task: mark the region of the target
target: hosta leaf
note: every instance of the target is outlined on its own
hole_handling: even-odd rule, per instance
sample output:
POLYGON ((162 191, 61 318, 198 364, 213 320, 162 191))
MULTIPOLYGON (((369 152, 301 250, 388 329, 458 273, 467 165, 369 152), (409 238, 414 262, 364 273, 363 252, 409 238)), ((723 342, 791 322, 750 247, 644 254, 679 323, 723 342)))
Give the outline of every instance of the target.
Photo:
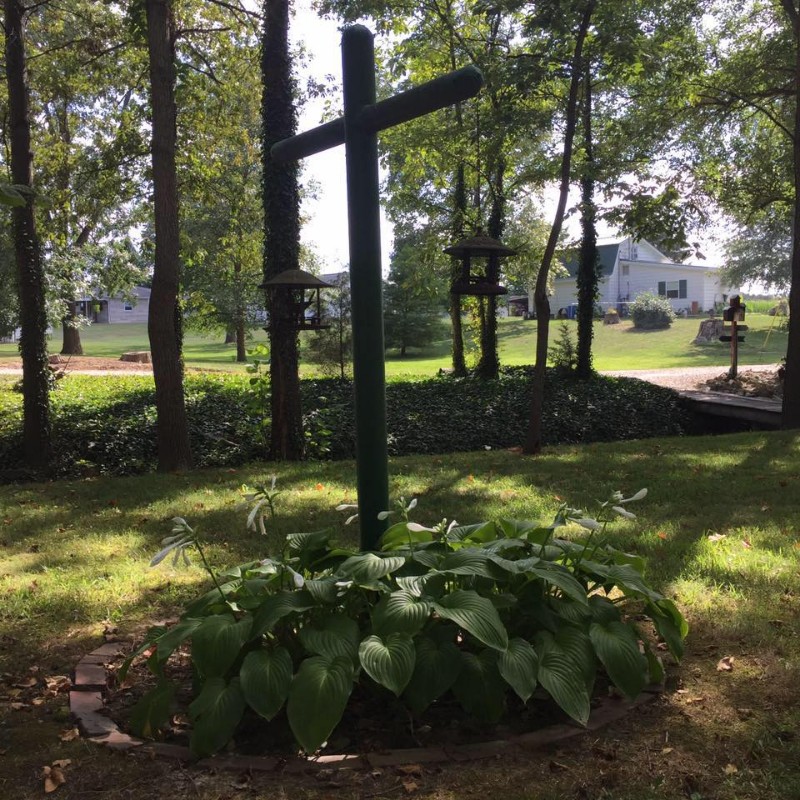
POLYGON ((647 605, 647 612, 651 618, 658 633, 667 645, 673 656, 680 661, 685 650, 683 642, 689 627, 672 602, 663 599, 658 603, 652 603, 647 605), (675 612, 680 619, 676 622, 675 612))
POLYGON ((410 546, 410 545, 433 541, 433 532, 426 530, 413 531, 408 528, 408 523, 404 521, 392 525, 383 535, 380 540, 380 546, 382 550, 387 551, 410 546))
POLYGON ((341 576, 351 578, 357 584, 369 584, 394 572, 402 567, 407 562, 404 556, 394 556, 380 557, 373 553, 367 552, 349 558, 341 564, 337 572, 341 576))
POLYGON ((344 657, 330 658, 323 656, 314 656, 303 661, 291 684, 287 704, 287 715, 290 726, 300 746, 308 753, 313 753, 325 742, 341 718, 353 687, 353 662, 344 657))
POLYGON ((451 620, 463 629, 488 646, 498 650, 505 650, 509 644, 506 630, 496 610, 490 600, 479 595, 474 590, 457 590, 434 603, 434 610, 443 618, 451 620))
POLYGON ((497 530, 494 522, 484 522, 465 526, 457 526, 453 528, 448 532, 446 537, 448 541, 452 542, 461 541, 467 541, 477 543, 485 543, 493 540, 497 538, 497 530))
POLYGON ((204 619, 201 625, 192 633, 192 661, 200 676, 207 678, 224 675, 237 659, 242 648, 249 638, 253 621, 249 616, 237 621, 232 615, 215 615, 204 619))
POLYGON ((527 521, 511 519, 500 519, 497 523, 505 538, 527 539, 530 533, 537 528, 538 523, 531 521, 527 521))
POLYGON ((465 547, 447 555, 442 561, 438 568, 440 571, 455 575, 478 576, 493 579, 502 579, 507 575, 507 571, 493 561, 490 553, 484 550, 470 547, 465 547))
POLYGON ((411 553, 411 561, 421 565, 429 569, 437 569, 443 558, 442 553, 429 550, 416 550, 411 553))
POLYGON ((584 673, 585 669, 584 658, 579 655, 581 647, 576 647, 574 642, 569 642, 569 635, 560 637, 561 641, 557 641, 553 635, 547 632, 541 632, 537 638, 537 650, 539 657, 538 679, 540 684, 544 687, 558 705, 570 716, 584 726, 588 722, 590 710, 590 698, 584 673))
POLYGON ((131 730, 135 735, 150 738, 169 721, 172 713, 172 705, 175 695, 176 689, 175 685, 162 678, 155 687, 142 696, 132 711, 130 720, 131 730))
POLYGON ((644 597, 652 601, 657 601, 663 599, 663 595, 651 589, 645 582, 641 574, 629 563, 608 565, 584 560, 580 566, 581 570, 599 577, 601 583, 608 588, 615 586, 620 588, 624 594, 644 597))
POLYGON ((431 606, 429 601, 421 599, 409 591, 401 589, 388 595, 384 595, 375 607, 372 614, 372 625, 374 630, 378 635, 385 636, 392 633, 407 633, 413 635, 420 631, 430 616, 431 606))
POLYGON ((335 604, 338 599, 338 590, 336 586, 337 579, 333 576, 320 579, 305 580, 304 589, 308 591, 314 601, 320 604, 335 604))
POLYGON ((189 708, 193 724, 190 746, 192 753, 197 756, 209 755, 220 749, 229 741, 240 721, 245 709, 245 700, 240 687, 239 678, 235 678, 228 684, 221 678, 215 677, 206 681, 199 695, 189 708))
POLYGON ((639 649, 638 640, 632 628, 620 621, 616 621, 603 624, 591 623, 589 634, 592 644, 599 659, 613 683, 628 697, 632 699, 639 695, 647 682, 648 672, 646 659, 639 649))
POLYGON ((198 627, 202 624, 203 620, 187 618, 170 627, 165 633, 156 640, 156 653, 159 661, 165 661, 181 643, 191 636, 198 627))
POLYGON ((288 651, 281 646, 271 650, 261 649, 250 652, 243 661, 240 673, 241 690, 248 705, 264 718, 271 720, 283 705, 287 697, 293 674, 293 664, 288 651))
POLYGON ((220 592, 227 597, 230 594, 238 589, 241 585, 241 580, 237 579, 220 584, 219 589, 215 588, 207 592, 203 595, 190 602, 186 607, 183 615, 185 618, 200 617, 206 615, 207 610, 210 606, 224 602, 220 592))
POLYGON ((556 564, 541 563, 528 568, 527 573, 541 578, 551 585, 559 589, 569 598, 584 605, 588 602, 585 589, 566 567, 556 564))
POLYGON ((616 605, 602 595, 594 594, 589 599, 589 606, 592 618, 596 622, 603 624, 620 620, 620 612, 616 605))
POLYGON ((659 656, 653 653, 649 646, 645 646, 645 656, 647 660, 649 677, 650 684, 661 685, 665 678, 665 672, 663 664, 659 656))
POLYGON ((331 630, 322 630, 312 627, 305 627, 300 630, 299 635, 300 640, 307 652, 313 655, 325 656, 332 659, 336 657, 344 657, 354 661, 357 654, 356 645, 343 636, 331 630))
POLYGON ((486 648, 477 655, 466 651, 462 652, 462 668, 453 686, 453 692, 466 712, 485 723, 495 723, 500 719, 505 708, 506 685, 501 677, 498 667, 498 652, 486 648))
POLYGON ((254 613, 252 636, 257 637, 272 630, 275 624, 284 617, 292 613, 297 613, 315 608, 317 604, 311 594, 305 590, 284 591, 268 596, 254 613))
POLYGON ((411 636, 406 633, 392 633, 383 638, 373 635, 365 638, 361 643, 358 653, 361 664, 366 672, 378 683, 391 691, 398 696, 403 692, 410 680, 414 670, 415 660, 415 648, 411 636))
POLYGON ((403 696, 413 711, 420 713, 453 686, 463 666, 460 651, 452 640, 431 638, 426 635, 416 638, 416 658, 414 672, 403 696))
POLYGON ((500 654, 498 665, 500 674, 525 703, 532 696, 537 684, 538 657, 532 645, 523 638, 515 638, 509 641, 508 649, 500 654))

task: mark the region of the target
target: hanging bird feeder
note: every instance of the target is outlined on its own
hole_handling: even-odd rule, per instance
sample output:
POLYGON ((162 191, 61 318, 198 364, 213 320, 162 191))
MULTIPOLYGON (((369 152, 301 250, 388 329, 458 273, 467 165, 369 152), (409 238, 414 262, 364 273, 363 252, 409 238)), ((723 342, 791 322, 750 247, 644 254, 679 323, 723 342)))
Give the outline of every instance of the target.
POLYGON ((299 269, 292 269, 280 273, 261 284, 259 288, 272 292, 282 289, 288 290, 289 295, 288 312, 282 322, 299 331, 304 330, 321 330, 331 326, 323 322, 320 292, 321 288, 336 288, 332 285, 311 274, 299 269))
POLYGON ((479 233, 446 248, 444 253, 461 258, 461 274, 451 287, 451 295, 495 296, 507 294, 507 289, 499 284, 499 258, 516 255, 516 251, 507 247, 495 239, 479 233), (477 258, 486 259, 485 272, 481 274, 473 271, 472 261, 477 258))

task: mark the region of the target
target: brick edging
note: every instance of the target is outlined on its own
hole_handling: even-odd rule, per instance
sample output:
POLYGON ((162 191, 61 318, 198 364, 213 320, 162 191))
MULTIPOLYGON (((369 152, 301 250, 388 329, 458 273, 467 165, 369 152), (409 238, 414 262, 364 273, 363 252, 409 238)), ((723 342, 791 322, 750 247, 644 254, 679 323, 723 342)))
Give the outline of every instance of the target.
POLYGON ((497 740, 470 744, 393 750, 363 754, 324 755, 309 759, 266 756, 219 755, 196 761, 186 746, 157 742, 148 742, 121 731, 114 721, 100 712, 104 705, 103 694, 108 685, 107 663, 123 653, 123 642, 108 642, 81 658, 76 667, 69 695, 71 713, 75 718, 82 735, 90 741, 120 751, 136 750, 147 754, 188 762, 195 762, 196 766, 227 770, 300 773, 322 769, 360 769, 388 767, 414 763, 462 762, 539 748, 548 744, 565 741, 599 729, 622 718, 632 709, 650 702, 664 689, 660 686, 648 687, 634 702, 612 697, 602 698, 593 710, 586 728, 576 724, 558 723, 542 729, 497 740))

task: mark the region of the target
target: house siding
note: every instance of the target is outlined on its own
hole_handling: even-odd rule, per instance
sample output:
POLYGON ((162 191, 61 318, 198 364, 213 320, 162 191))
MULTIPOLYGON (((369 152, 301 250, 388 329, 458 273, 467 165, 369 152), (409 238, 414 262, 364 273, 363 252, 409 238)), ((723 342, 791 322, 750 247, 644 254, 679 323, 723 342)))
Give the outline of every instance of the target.
POLYGON ((149 298, 144 299, 140 299, 134 304, 130 310, 125 309, 126 301, 115 299, 110 299, 107 301, 108 305, 108 316, 107 321, 112 324, 127 323, 138 323, 147 322, 148 318, 149 304, 149 298))

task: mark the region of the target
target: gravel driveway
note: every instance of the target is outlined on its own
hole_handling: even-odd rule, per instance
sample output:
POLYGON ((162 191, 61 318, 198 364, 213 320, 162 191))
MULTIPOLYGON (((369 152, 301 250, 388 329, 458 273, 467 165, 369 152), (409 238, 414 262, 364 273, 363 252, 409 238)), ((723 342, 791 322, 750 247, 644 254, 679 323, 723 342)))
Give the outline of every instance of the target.
MULTIPOLYGON (((705 387, 705 382, 727 373, 727 367, 686 367, 680 368, 657 370, 637 370, 603 371, 604 375, 638 378, 658 385, 680 390, 692 390, 705 387)), ((739 367, 739 374, 747 372, 774 372, 778 367, 774 364, 768 365, 748 365, 739 367)))

